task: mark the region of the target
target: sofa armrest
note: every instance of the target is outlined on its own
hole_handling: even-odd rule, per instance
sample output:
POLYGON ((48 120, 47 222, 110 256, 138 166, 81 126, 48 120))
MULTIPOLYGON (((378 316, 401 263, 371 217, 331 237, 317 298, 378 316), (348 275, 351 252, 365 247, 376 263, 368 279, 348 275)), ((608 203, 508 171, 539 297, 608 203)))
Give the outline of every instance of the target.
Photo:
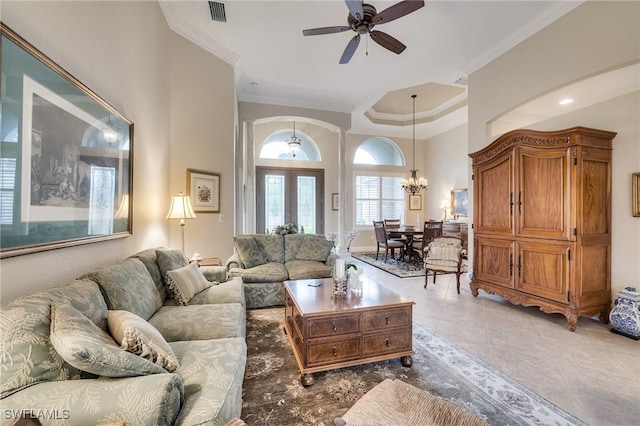
POLYGON ((224 266, 201 266, 200 270, 205 277, 209 281, 215 281, 219 283, 227 282, 228 276, 228 269, 224 266))
POLYGON ((103 377, 96 379, 54 381, 37 384, 22 390, 2 400, 2 414, 5 419, 22 416, 26 414, 35 415, 43 425, 64 423, 77 424, 96 424, 126 422, 126 424, 157 425, 173 425, 182 407, 184 393, 182 379, 176 374, 165 373, 123 378, 111 378, 103 377))
POLYGON ((229 270, 232 268, 240 268, 244 269, 244 265, 240 259, 239 254, 235 253, 225 262, 225 267, 229 270))

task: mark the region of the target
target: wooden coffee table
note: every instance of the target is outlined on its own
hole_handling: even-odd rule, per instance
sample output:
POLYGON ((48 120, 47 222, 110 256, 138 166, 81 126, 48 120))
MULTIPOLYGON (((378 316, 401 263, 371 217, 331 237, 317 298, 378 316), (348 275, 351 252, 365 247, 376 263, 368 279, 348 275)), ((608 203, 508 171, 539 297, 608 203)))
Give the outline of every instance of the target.
POLYGON ((332 290, 332 279, 314 279, 285 281, 285 313, 284 328, 294 353, 301 374, 300 381, 305 386, 311 386, 314 382, 313 373, 390 359, 399 358, 403 366, 408 367, 412 366, 412 307, 414 302, 398 295, 364 276, 362 295, 334 296, 332 290))

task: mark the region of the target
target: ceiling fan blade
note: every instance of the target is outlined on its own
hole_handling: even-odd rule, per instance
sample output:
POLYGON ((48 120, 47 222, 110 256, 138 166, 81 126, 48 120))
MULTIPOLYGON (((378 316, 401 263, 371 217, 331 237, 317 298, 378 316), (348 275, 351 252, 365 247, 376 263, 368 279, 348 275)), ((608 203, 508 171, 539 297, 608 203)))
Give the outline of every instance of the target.
POLYGON ((391 6, 379 13, 374 17, 372 19, 371 24, 377 25, 389 22, 404 16, 417 10, 424 6, 425 4, 423 0, 405 0, 391 6))
POLYGON ((388 34, 380 31, 375 30, 370 33, 372 40, 381 46, 397 54, 401 53, 407 48, 404 44, 388 34))
POLYGON ((363 9, 362 2, 361 0, 345 0, 345 2, 350 12, 353 17, 360 21, 364 18, 364 13, 363 9))
POLYGON ((341 64, 345 64, 349 62, 356 50, 359 44, 360 40, 360 34, 356 34, 349 42, 346 47, 339 62, 341 64))
POLYGON ((325 27, 310 29, 303 30, 303 35, 306 36, 319 35, 337 33, 346 31, 352 29, 348 26, 333 26, 331 27, 325 27))

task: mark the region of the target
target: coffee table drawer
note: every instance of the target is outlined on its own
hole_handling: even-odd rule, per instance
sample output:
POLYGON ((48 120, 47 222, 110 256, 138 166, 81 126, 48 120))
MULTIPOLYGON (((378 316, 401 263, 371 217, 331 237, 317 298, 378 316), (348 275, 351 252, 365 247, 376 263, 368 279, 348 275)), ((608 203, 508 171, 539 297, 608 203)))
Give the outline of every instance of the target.
POLYGON ((411 330, 396 330, 389 333, 383 333, 367 336, 364 339, 364 357, 368 356, 394 352, 403 351, 408 351, 412 350, 412 334, 411 330))
POLYGON ((357 337, 356 338, 318 343, 309 343, 307 346, 308 351, 307 356, 308 366, 339 362, 353 359, 357 359, 361 357, 361 339, 357 337))
POLYGON ((360 314, 352 314, 348 315, 320 318, 308 319, 308 336, 310 339, 314 338, 340 335, 356 333, 360 333, 360 314))
POLYGON ((381 310, 372 311, 364 313, 364 332, 374 331, 400 327, 406 327, 411 325, 411 314, 412 316, 411 306, 381 310))

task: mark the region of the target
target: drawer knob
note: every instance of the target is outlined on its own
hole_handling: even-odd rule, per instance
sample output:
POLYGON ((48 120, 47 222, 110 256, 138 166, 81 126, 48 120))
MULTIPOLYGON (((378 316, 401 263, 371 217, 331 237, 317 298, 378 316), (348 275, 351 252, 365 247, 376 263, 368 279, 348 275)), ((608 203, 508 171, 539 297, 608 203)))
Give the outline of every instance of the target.
POLYGON ((390 321, 388 316, 386 317, 385 318, 386 325, 389 325, 390 321))
POLYGON ((337 326, 335 322, 333 322, 332 325, 333 331, 336 332, 337 330, 337 326))
POLYGON ((337 356, 337 351, 336 347, 333 347, 333 356, 337 356))
POLYGON ((385 344, 388 348, 390 345, 390 341, 387 337, 387 339, 385 339, 385 344))

